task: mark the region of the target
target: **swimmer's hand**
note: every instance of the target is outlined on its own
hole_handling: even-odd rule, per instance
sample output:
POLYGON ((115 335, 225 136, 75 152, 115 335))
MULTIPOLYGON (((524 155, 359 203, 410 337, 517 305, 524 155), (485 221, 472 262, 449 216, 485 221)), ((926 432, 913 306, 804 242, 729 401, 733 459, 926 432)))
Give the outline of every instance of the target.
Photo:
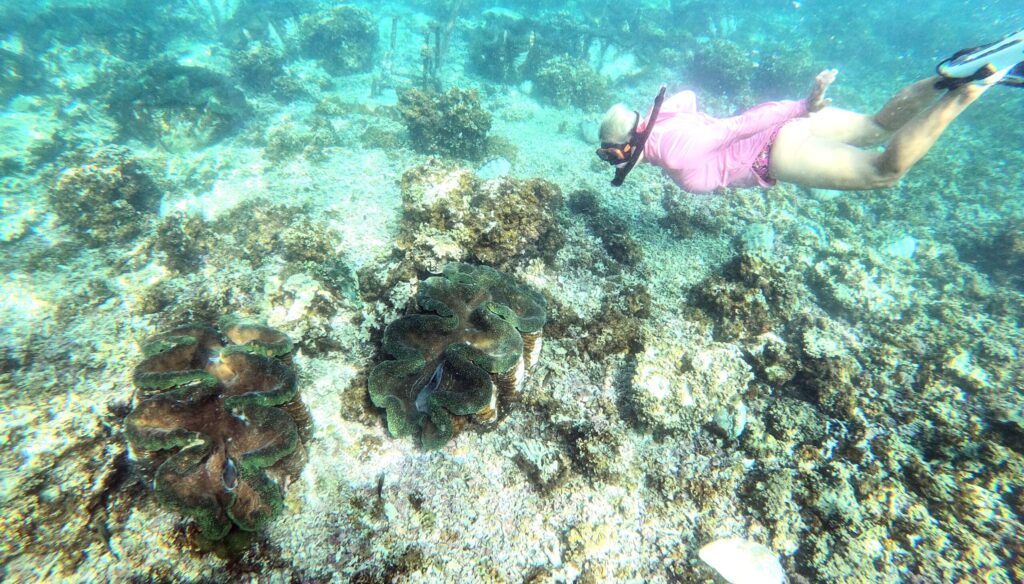
POLYGON ((832 100, 824 97, 829 86, 835 81, 838 71, 837 69, 828 69, 819 73, 816 77, 809 96, 806 101, 809 112, 815 112, 819 111, 830 104, 832 100))

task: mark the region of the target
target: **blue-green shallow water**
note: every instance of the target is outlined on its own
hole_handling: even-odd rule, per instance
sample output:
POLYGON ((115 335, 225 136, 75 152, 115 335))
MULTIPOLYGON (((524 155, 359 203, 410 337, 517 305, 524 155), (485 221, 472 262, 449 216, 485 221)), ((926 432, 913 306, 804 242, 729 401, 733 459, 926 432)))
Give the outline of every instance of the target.
MULTIPOLYGON (((1024 89, 995 86, 969 107, 895 188, 843 192, 786 185, 691 196, 652 167, 638 166, 621 189, 608 186, 612 171, 594 156, 600 115, 615 101, 645 111, 660 84, 696 91, 702 111, 722 117, 767 100, 803 99, 817 71, 837 68, 832 106, 870 114, 948 55, 1024 27, 1020 2, 569 2, 361 2, 181 0, 172 2, 6 2, 0 8, 0 345, 0 573, 5 581, 709 582, 852 582, 1018 582, 1024 580, 1024 368, 1021 364, 1024 275, 1024 89), (271 472, 283 503, 259 529, 212 543, 154 490, 154 475, 167 456, 129 447, 124 420, 140 401, 132 378, 146 337, 188 322, 211 324, 230 312, 267 322, 296 341, 291 361, 309 417, 293 467, 271 472), (366 396, 368 372, 383 359, 383 329, 405 311, 418 281, 454 260, 494 266, 539 291, 548 302, 543 347, 519 394, 499 396, 496 422, 471 421, 442 449, 425 452, 409 437, 393 437, 366 396), (702 546, 731 537, 762 545, 726 563, 753 574, 748 581, 699 559, 702 546)), ((194 492, 220 505, 256 471, 206 458, 215 480, 194 492)))

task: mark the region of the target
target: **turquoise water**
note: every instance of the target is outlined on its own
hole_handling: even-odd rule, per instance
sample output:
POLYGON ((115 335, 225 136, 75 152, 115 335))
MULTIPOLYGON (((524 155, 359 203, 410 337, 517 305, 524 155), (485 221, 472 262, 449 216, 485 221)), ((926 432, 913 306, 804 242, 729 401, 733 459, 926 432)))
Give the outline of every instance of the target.
POLYGON ((660 86, 696 92, 700 111, 725 118, 765 101, 805 99, 817 72, 837 68, 831 106, 870 115, 949 55, 1024 28, 1021 2, 567 2, 321 2, 310 0, 55 1, 0 5, 0 268, 0 571, 3 581, 622 582, 1021 582, 1024 523, 1024 191, 1024 89, 996 85, 969 105, 895 186, 870 192, 791 185, 687 194, 653 165, 638 164, 620 189, 608 185, 614 170, 595 156, 602 115, 616 101, 645 113, 660 86), (433 329, 416 319, 423 314, 459 324, 433 329))

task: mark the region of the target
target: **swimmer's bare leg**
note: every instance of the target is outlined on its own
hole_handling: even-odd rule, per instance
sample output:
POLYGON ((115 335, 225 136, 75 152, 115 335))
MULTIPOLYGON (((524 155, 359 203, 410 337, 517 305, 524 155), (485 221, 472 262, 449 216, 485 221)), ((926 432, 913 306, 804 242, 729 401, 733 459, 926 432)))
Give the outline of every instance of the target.
POLYGON ((881 176, 893 177, 896 181, 901 177, 928 152, 952 121, 989 88, 992 84, 976 84, 970 83, 949 91, 937 101, 934 105, 906 121, 894 135, 885 150, 874 162, 881 176))
POLYGON ((896 132, 914 117, 941 96, 944 90, 936 89, 935 85, 941 78, 937 75, 914 83, 904 88, 889 100, 873 117, 873 121, 888 132, 896 132))
POLYGON ((794 122, 783 127, 771 149, 770 173, 779 180, 808 187, 847 190, 867 190, 891 187, 897 183, 907 171, 927 153, 950 123, 983 93, 989 86, 969 84, 948 92, 930 107, 909 120, 895 134, 884 152, 866 150, 806 131, 802 125, 794 122))
POLYGON ((932 77, 907 86, 890 99, 883 108, 873 115, 869 115, 831 107, 826 107, 807 120, 809 131, 817 137, 830 139, 846 144, 861 147, 873 147, 885 143, 891 136, 911 119, 938 98, 942 92, 934 89, 934 84, 939 77, 932 77))

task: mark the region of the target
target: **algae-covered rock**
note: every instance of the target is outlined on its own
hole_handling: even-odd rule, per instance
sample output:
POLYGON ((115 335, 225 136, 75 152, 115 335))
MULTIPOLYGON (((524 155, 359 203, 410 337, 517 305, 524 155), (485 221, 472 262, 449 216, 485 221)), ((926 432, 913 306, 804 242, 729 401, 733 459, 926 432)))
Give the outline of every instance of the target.
POLYGON ((585 61, 562 55, 548 60, 537 72, 534 88, 538 96, 557 106, 575 106, 581 108, 599 107, 605 105, 610 101, 607 81, 585 61))
POLYGON ((449 264, 441 276, 432 276, 421 283, 411 313, 389 324, 384 333, 383 351, 393 359, 382 362, 370 372, 367 389, 375 406, 385 409, 388 429, 393 436, 415 435, 425 449, 442 448, 466 421, 491 422, 497 419, 499 400, 521 390, 527 372, 539 359, 543 326, 546 320, 545 301, 538 293, 491 268, 464 264, 449 264))
POLYGON ((702 199, 682 194, 673 189, 665 192, 662 199, 662 206, 667 215, 659 219, 659 225, 667 229, 675 236, 682 239, 687 239, 702 234, 716 234, 725 228, 725 222, 718 212, 702 199))
POLYGON ((186 325, 151 338, 143 344, 144 359, 136 368, 132 379, 138 390, 136 407, 125 419, 125 434, 135 450, 174 452, 156 468, 153 486, 160 503, 195 520, 203 537, 212 540, 222 539, 233 527, 253 532, 277 515, 283 505, 283 486, 296 471, 302 455, 296 419, 305 424, 302 405, 298 398, 295 372, 284 362, 293 345, 285 334, 259 324, 233 318, 222 319, 220 331, 200 325, 186 325))
POLYGON ((446 92, 413 89, 403 92, 399 97, 398 108, 414 148, 423 153, 472 160, 480 160, 487 150, 487 134, 491 127, 492 115, 481 107, 477 92, 453 88, 446 92))
POLYGON ((637 356, 636 372, 633 377, 630 400, 638 419, 643 423, 662 430, 692 430, 713 420, 716 414, 739 403, 753 375, 739 348, 731 344, 708 342, 699 338, 685 338, 681 335, 670 335, 666 332, 661 338, 647 339, 645 351, 637 356))
POLYGON ((300 21, 298 34, 304 55, 310 58, 317 59, 328 72, 334 75, 343 75, 367 71, 373 66, 379 35, 378 26, 371 13, 367 9, 346 5, 342 5, 306 16, 300 21))
POLYGON ((710 315, 716 323, 715 337, 722 340, 730 340, 754 336, 776 329, 781 329, 798 310, 801 305, 799 281, 795 275, 787 272, 783 266, 757 255, 742 253, 726 265, 722 274, 713 276, 696 288, 694 295, 694 303, 710 315))
POLYGON ((506 177, 482 181, 469 170, 435 160, 404 172, 401 182, 402 202, 401 248, 412 249, 417 258, 413 261, 435 271, 448 260, 471 260, 504 268, 513 261, 527 255, 550 255, 561 246, 562 236, 557 224, 556 212, 562 205, 561 191, 557 186, 543 179, 522 180, 506 177))
POLYGON ((185 152, 212 144, 227 136, 251 117, 252 109, 244 95, 229 78, 215 71, 199 67, 182 65, 172 61, 159 61, 146 69, 136 78, 126 81, 116 88, 109 101, 108 108, 123 133, 152 145, 159 145, 172 152, 185 152))
POLYGON ((106 146, 90 154, 78 152, 61 160, 62 168, 48 194, 48 200, 59 220, 71 228, 91 245, 95 246, 128 240, 138 235, 145 224, 158 210, 162 193, 155 181, 148 175, 140 163, 125 148, 106 146))

